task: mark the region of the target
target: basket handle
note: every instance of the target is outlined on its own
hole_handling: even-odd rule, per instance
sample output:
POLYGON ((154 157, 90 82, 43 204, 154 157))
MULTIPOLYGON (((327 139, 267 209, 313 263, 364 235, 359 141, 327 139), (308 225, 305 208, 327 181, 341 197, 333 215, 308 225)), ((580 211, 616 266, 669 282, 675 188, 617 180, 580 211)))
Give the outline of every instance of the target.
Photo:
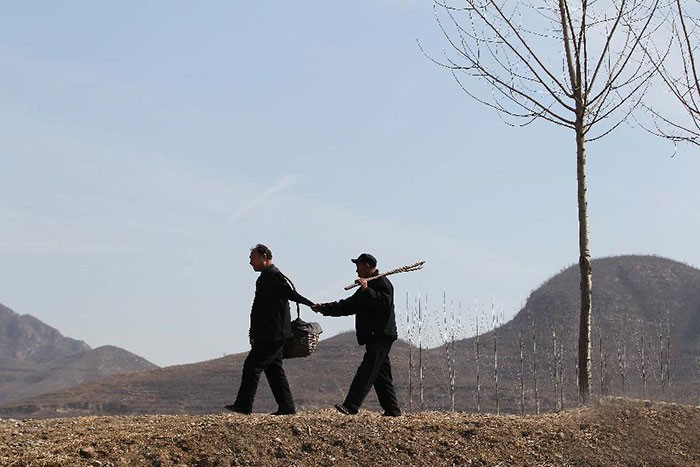
MULTIPOLYGON (((295 286, 291 280, 285 275, 281 273, 282 277, 287 281, 295 292, 297 291, 295 286)), ((298 302, 294 302, 296 303, 297 314, 297 318, 300 319, 300 306, 298 302)))

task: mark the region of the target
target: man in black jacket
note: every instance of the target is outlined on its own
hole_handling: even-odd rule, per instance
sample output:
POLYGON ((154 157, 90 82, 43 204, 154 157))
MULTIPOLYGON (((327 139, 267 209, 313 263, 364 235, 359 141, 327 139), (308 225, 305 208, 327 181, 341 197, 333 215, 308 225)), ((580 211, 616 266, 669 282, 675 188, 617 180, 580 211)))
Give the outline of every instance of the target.
POLYGON ((351 260, 356 266, 359 288, 352 296, 336 302, 314 305, 311 309, 327 316, 336 316, 355 315, 356 336, 359 345, 365 345, 365 353, 362 361, 356 372, 344 402, 335 406, 337 410, 346 415, 355 415, 373 386, 385 416, 397 416, 401 415, 393 384, 389 354, 393 343, 397 338, 397 331, 395 319, 393 285, 385 276, 371 280, 367 280, 378 274, 376 258, 370 254, 363 253, 356 259, 351 260))
POLYGON ((251 311, 249 336, 251 344, 251 349, 244 363, 241 382, 236 400, 232 405, 226 405, 225 408, 234 412, 245 414, 251 413, 260 377, 260 373, 264 371, 274 397, 278 405, 278 410, 272 415, 290 415, 297 412, 283 367, 282 358, 285 340, 292 335, 289 300, 311 306, 312 302, 299 294, 290 286, 287 279, 272 262, 272 253, 266 245, 258 244, 250 251, 250 263, 254 270, 261 273, 256 282, 256 289, 251 311))

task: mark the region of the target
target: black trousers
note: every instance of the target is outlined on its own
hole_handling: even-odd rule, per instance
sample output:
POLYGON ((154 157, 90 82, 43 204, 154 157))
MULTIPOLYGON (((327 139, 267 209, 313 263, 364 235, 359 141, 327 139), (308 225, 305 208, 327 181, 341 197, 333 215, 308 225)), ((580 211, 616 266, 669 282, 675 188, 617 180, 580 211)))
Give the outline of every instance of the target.
POLYGON ((393 384, 389 354, 394 341, 389 339, 369 342, 365 345, 365 353, 362 361, 357 370, 343 405, 353 411, 357 411, 373 386, 381 406, 387 414, 399 414, 400 411, 393 384))
POLYGON ((244 363, 241 382, 234 406, 243 411, 251 413, 260 377, 260 373, 264 371, 273 395, 278 405, 278 410, 284 412, 290 412, 295 410, 295 406, 283 366, 282 361, 282 356, 284 345, 284 340, 255 340, 249 353, 244 363))

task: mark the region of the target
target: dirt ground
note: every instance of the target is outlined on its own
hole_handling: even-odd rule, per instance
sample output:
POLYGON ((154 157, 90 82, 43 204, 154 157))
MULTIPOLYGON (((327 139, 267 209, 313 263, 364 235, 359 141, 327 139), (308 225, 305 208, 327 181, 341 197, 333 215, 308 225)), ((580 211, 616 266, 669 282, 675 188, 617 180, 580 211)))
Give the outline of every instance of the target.
POLYGON ((329 408, 290 416, 220 414, 208 415, 92 417, 39 420, 0 419, 0 466, 356 466, 519 466, 627 466, 631 467, 700 466, 700 408, 666 403, 610 399, 590 407, 536 416, 501 416, 485 414, 426 412, 408 414, 398 418, 383 417, 375 412, 362 411, 356 416, 344 416, 329 408))

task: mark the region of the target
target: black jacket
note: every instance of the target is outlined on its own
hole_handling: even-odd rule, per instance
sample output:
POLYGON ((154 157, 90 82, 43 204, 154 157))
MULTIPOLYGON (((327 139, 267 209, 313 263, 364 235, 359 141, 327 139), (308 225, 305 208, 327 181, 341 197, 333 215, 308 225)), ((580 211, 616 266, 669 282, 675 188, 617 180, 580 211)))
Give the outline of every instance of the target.
POLYGON ((252 339, 269 340, 284 340, 292 335, 289 299, 310 306, 314 303, 294 291, 285 277, 276 266, 270 265, 262 271, 256 282, 256 289, 250 316, 250 329, 249 334, 252 339))
POLYGON ((389 339, 393 340, 397 339, 397 331, 395 319, 394 298, 393 285, 385 276, 369 281, 367 289, 359 288, 351 297, 335 302, 323 304, 320 311, 325 316, 338 316, 355 315, 355 323, 357 342, 362 345, 375 340, 389 339))

